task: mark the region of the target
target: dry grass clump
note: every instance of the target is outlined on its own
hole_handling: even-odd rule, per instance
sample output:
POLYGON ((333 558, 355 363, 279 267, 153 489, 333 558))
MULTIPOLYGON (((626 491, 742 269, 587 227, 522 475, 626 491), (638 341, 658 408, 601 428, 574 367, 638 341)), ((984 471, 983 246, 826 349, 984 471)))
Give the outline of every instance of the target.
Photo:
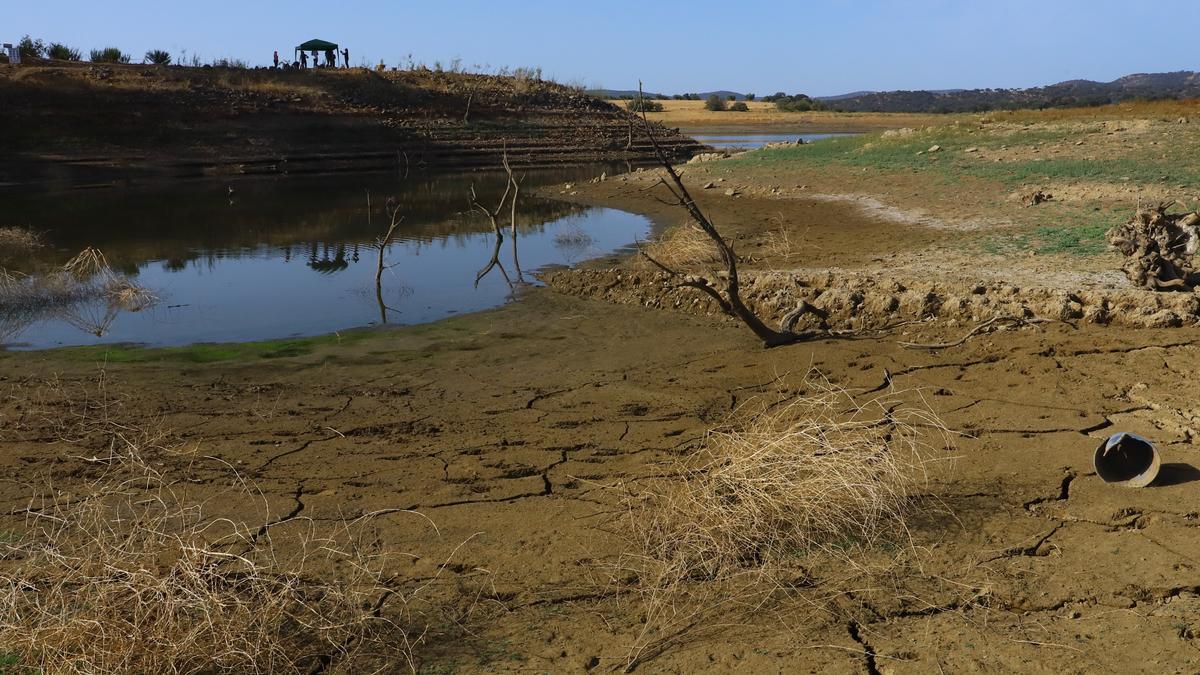
POLYGON ((897 408, 899 402, 887 396, 857 403, 847 392, 826 386, 811 394, 766 408, 738 429, 711 431, 705 449, 680 463, 679 474, 650 498, 650 508, 638 516, 645 553, 654 559, 675 561, 692 577, 712 578, 734 568, 770 566, 781 560, 832 547, 872 546, 882 538, 904 538, 911 495, 926 481, 926 465, 941 453, 926 443, 923 427, 939 425, 928 410, 897 408))
POLYGON ((670 268, 685 272, 693 272, 708 268, 721 262, 719 251, 710 238, 701 229, 690 223, 667 229, 655 239, 642 244, 640 248, 647 256, 670 268))
POLYGON ((814 591, 804 602, 816 607, 868 577, 885 574, 913 550, 908 524, 917 502, 913 499, 926 483, 930 462, 945 460, 948 435, 928 407, 902 405, 898 394, 872 396, 863 402, 823 381, 809 380, 804 387, 812 393, 763 404, 739 427, 709 432, 704 450, 678 461, 671 472, 628 497, 626 531, 631 534, 635 551, 621 561, 619 576, 634 583, 645 617, 645 627, 631 654, 631 665, 646 656, 646 650, 696 626, 710 623, 711 615, 735 605, 761 610, 769 598, 806 589, 814 591), (814 578, 818 568, 836 569, 835 578, 814 578))
POLYGON ((373 672, 415 668, 412 647, 421 639, 403 626, 406 594, 390 586, 383 570, 387 556, 366 544, 351 526, 320 536, 314 523, 294 517, 270 517, 261 495, 224 465, 207 470, 223 470, 229 490, 206 490, 207 498, 199 499, 194 479, 170 475, 161 467, 179 460, 179 449, 162 446, 162 438, 112 424, 89 425, 87 434, 103 428, 109 440, 107 455, 82 459, 96 476, 71 494, 57 489, 32 503, 19 534, 0 541, 0 647, 6 664, 34 673, 373 672), (218 508, 239 501, 262 502, 263 523, 248 524, 218 513, 218 508), (271 527, 288 523, 287 545, 271 540, 271 527))
POLYGON ((16 227, 0 227, 0 260, 9 259, 21 255, 27 255, 44 245, 40 234, 26 228, 16 227))

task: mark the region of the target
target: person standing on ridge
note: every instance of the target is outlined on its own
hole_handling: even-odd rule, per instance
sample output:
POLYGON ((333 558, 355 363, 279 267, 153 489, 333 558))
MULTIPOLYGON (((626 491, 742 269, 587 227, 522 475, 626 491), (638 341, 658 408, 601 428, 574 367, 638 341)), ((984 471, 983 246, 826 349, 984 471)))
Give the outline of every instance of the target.
POLYGON ((279 69, 279 55, 277 49, 273 54, 273 64, 275 69, 279 69))
POLYGON ((308 58, 307 53, 302 51, 300 54, 300 69, 307 69, 308 65, 308 58))
POLYGON ((342 52, 343 62, 346 69, 350 68, 349 55, 348 48, 343 48, 342 52))

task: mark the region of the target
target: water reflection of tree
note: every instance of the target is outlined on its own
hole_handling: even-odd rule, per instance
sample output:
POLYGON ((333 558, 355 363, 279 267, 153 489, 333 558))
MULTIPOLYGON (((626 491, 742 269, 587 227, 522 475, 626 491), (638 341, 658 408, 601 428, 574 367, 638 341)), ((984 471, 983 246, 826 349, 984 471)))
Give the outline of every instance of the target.
MULTIPOLYGON (((238 208, 231 210, 223 199, 215 200, 207 189, 140 190, 138 200, 98 193, 64 199, 32 198, 14 210, 5 204, 11 217, 24 217, 51 233, 50 248, 78 249, 86 245, 100 245, 119 269, 130 270, 150 260, 171 261, 168 270, 178 270, 207 256, 210 264, 218 259, 262 256, 263 249, 306 248, 312 241, 370 245, 378 235, 361 215, 363 179, 357 178, 330 186, 324 180, 320 190, 306 189, 306 181, 266 181, 239 186, 238 208), (186 227, 163 227, 164 220, 190 224, 186 227)), ((387 190, 403 203, 408 220, 401 239, 426 243, 449 238, 464 238, 486 231, 487 222, 461 217, 463 195, 473 182, 482 200, 490 203, 508 184, 503 173, 475 173, 468 175, 446 174, 413 178, 402 184, 391 183, 387 190)), ((522 201, 522 230, 582 211, 582 207, 545 199, 529 198, 522 201)), ((528 183, 534 187, 584 179, 600 172, 595 166, 550 172, 532 171, 528 183)), ((378 184, 380 177, 367 177, 378 184)))
POLYGON ((336 245, 332 258, 330 256, 330 247, 328 243, 324 244, 322 256, 317 258, 317 244, 313 243, 308 266, 313 269, 323 274, 332 274, 348 269, 349 263, 346 259, 346 246, 343 242, 336 245))
POLYGON ((132 282, 128 276, 112 268, 100 252, 88 248, 59 269, 32 276, 17 277, 0 270, 0 341, 9 341, 35 323, 55 319, 98 337, 106 335, 120 312, 138 312, 158 303, 158 297, 147 289, 132 282))
POLYGON ((552 240, 555 249, 559 251, 568 262, 573 264, 595 250, 595 239, 575 223, 571 223, 556 233, 552 240))

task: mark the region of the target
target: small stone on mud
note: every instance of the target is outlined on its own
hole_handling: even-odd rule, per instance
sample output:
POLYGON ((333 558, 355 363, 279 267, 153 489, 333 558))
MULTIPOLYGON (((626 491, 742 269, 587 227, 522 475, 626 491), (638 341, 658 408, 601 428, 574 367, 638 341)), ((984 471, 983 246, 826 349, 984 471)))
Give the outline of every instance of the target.
POLYGON ((725 190, 724 195, 732 197, 738 196, 739 192, 734 188, 730 188, 725 190))
POLYGON ((706 190, 715 188, 715 183, 711 182, 707 182, 702 188, 706 190))
POLYGON ((964 152, 969 153, 973 153, 978 152, 979 149, 976 147, 969 147, 964 150, 964 152))
POLYGON ((940 152, 942 149, 940 145, 936 145, 931 146, 928 151, 929 153, 933 153, 940 152))

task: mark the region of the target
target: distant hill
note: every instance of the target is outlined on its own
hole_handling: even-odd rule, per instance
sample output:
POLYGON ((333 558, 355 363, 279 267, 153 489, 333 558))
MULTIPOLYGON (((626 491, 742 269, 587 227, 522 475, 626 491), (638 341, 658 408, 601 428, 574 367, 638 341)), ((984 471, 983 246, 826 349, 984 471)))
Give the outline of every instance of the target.
POLYGON ((864 90, 838 95, 832 96, 812 97, 817 100, 830 101, 836 101, 872 95, 878 92, 864 90))
MULTIPOLYGON (((639 90, 592 89, 585 92, 587 94, 596 98, 607 100, 632 98, 636 98, 639 94, 639 90)), ((650 92, 644 92, 643 97, 651 99, 669 98, 662 94, 650 92)))
POLYGON ((1136 98, 1155 99, 1200 98, 1200 74, 1188 70, 1168 73, 1132 74, 1107 82, 1072 80, 1046 86, 1024 89, 975 89, 862 92, 820 98, 838 110, 858 112, 978 112, 1001 109, 1065 107, 1103 105, 1136 98))
MULTIPOLYGON (((638 94, 638 90, 596 89, 586 91, 586 93, 597 98, 610 100, 617 99, 635 98, 638 94)), ((714 94, 723 99, 728 99, 731 95, 737 100, 745 100, 745 94, 727 90, 717 90, 719 91, 688 92, 703 100, 714 94)), ((645 92, 645 98, 662 99, 672 98, 673 97, 659 93, 645 92)))
POLYGON ((698 97, 703 100, 704 100, 713 95, 715 95, 724 100, 728 99, 732 96, 736 100, 745 100, 745 95, 737 92, 726 90, 720 90, 716 91, 700 92, 698 97))

